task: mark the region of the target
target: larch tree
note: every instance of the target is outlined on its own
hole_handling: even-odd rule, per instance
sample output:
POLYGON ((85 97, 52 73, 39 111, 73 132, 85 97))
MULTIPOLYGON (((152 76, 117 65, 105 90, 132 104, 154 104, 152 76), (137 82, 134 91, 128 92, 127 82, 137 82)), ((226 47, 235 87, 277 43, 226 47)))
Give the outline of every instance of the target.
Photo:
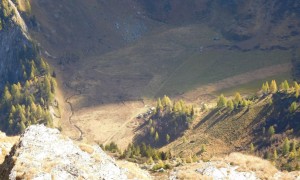
POLYGON ((294 102, 290 105, 289 110, 290 111, 288 112, 293 113, 297 110, 298 107, 296 102, 294 102))
POLYGON ((273 156, 274 160, 278 159, 278 154, 276 149, 274 149, 273 156))
POLYGON ((167 133, 166 138, 167 143, 169 143, 170 139, 170 135, 168 134, 167 133))
POLYGON ((162 106, 167 107, 171 106, 172 104, 172 103, 169 97, 165 95, 164 96, 161 101, 162 106))
POLYGON ((157 107, 156 108, 157 112, 159 112, 163 110, 163 106, 162 105, 161 100, 162 99, 158 98, 157 103, 157 107))
POLYGON ((155 142, 158 142, 159 140, 159 135, 157 131, 155 134, 155 142))
POLYGON ((289 85, 288 81, 286 79, 283 83, 283 87, 285 92, 288 92, 289 88, 290 88, 289 85))
POLYGON ((234 104, 232 100, 228 100, 227 103, 227 107, 228 107, 230 111, 234 110, 234 104))
POLYGON ((270 126, 268 130, 268 134, 272 137, 275 133, 275 129, 274 126, 270 126))
POLYGON ((270 92, 272 93, 276 93, 278 91, 277 84, 275 80, 272 80, 270 86, 270 92))
POLYGON ((282 148, 283 155, 287 155, 289 153, 290 149, 290 142, 288 138, 285 138, 283 145, 283 150, 282 148))
POLYGON ((222 94, 218 97, 217 107, 220 108, 226 107, 227 103, 227 101, 226 97, 222 94))
POLYGON ((298 83, 295 81, 294 83, 295 97, 298 98, 299 96, 299 92, 300 88, 298 83))
POLYGON ((239 92, 236 92, 235 96, 234 101, 235 106, 239 106, 237 105, 241 104, 243 98, 242 97, 239 92))
POLYGON ((251 143, 250 146, 250 152, 253 153, 255 149, 253 143, 251 143))

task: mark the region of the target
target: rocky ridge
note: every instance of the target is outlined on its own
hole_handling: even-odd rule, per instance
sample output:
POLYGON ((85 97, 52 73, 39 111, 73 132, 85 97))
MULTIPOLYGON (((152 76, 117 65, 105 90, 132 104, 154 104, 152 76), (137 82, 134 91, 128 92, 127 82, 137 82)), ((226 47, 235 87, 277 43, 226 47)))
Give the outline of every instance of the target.
POLYGON ((119 179, 127 179, 125 172, 125 170, 118 167, 113 159, 104 153, 98 145, 92 146, 82 144, 77 145, 67 137, 62 136, 58 130, 48 128, 43 125, 34 125, 26 129, 25 133, 21 136, 19 141, 12 149, 9 156, 6 157, 4 162, 0 167, 0 179, 119 179))
POLYGON ((239 153, 232 153, 225 157, 220 159, 214 158, 206 162, 200 161, 199 162, 187 165, 176 167, 171 171, 169 178, 170 180, 181 179, 203 179, 226 180, 256 180, 265 179, 278 180, 282 179, 291 180, 300 180, 300 171, 287 172, 283 172, 276 169, 274 165, 270 161, 264 160, 258 157, 243 154, 239 153))

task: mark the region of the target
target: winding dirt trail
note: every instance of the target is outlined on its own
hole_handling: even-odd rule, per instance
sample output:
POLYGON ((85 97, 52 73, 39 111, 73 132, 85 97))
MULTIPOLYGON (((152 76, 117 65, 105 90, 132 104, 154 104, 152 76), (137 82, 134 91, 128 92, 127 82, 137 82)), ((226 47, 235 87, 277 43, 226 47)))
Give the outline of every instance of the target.
POLYGON ((56 125, 61 126, 62 130, 62 133, 66 135, 75 141, 79 141, 83 140, 83 132, 73 121, 73 117, 75 114, 71 100, 73 98, 82 94, 82 90, 77 90, 77 92, 75 93, 70 93, 69 90, 67 94, 65 90, 63 94, 63 89, 66 88, 70 89, 66 83, 64 83, 59 85, 61 88, 58 87, 56 91, 56 98, 58 102, 60 109, 60 117, 57 117, 60 123, 56 125))
POLYGON ((69 105, 71 113, 68 119, 70 124, 76 129, 77 129, 78 132, 79 130, 79 138, 73 140, 81 141, 83 138, 83 132, 77 125, 72 122, 72 117, 74 116, 74 112, 72 104, 70 101, 73 97, 80 95, 81 95, 81 94, 80 90, 78 94, 74 94, 65 99, 65 102, 69 105))

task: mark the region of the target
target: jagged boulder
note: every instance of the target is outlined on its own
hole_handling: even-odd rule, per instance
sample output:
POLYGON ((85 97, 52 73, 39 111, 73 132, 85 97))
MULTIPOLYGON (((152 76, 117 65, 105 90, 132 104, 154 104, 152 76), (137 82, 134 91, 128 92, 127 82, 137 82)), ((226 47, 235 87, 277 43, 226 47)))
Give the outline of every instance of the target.
POLYGON ((24 134, 20 138, 19 142, 11 149, 10 155, 6 157, 4 162, 0 167, 0 179, 81 179, 127 179, 125 171, 117 166, 112 158, 105 154, 99 146, 77 145, 70 139, 61 135, 57 129, 48 128, 43 125, 35 125, 27 128, 24 134))

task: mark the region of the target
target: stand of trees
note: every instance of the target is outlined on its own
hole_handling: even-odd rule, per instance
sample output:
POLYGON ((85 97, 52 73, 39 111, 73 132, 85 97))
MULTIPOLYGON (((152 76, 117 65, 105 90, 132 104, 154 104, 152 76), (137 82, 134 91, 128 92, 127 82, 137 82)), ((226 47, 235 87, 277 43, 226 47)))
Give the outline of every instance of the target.
POLYGON ((0 113, 2 114, 1 119, 1 129, 9 134, 16 134, 24 132, 25 128, 30 125, 35 124, 42 123, 50 127, 53 125, 51 116, 49 112, 49 104, 53 101, 55 88, 56 84, 55 79, 48 74, 38 77, 37 78, 34 74, 32 79, 26 80, 24 84, 19 82, 11 85, 6 85, 3 92, 1 100, 0 113))
MULTIPOLYGON (((28 43, 23 45, 20 49, 15 50, 16 58, 13 62, 14 69, 8 71, 7 79, 3 79, 0 88, 0 130, 10 134, 18 134, 24 131, 26 127, 32 124, 43 123, 50 127, 53 125, 51 116, 49 112, 49 104, 53 103, 56 83, 55 78, 50 75, 50 70, 49 66, 38 54, 39 50, 35 43, 28 40, 28 43)), ((7 0, 2 0, 0 4, 0 31, 11 26, 15 26, 15 23, 11 19, 14 14, 15 13, 7 0)))
POLYGON ((156 104, 157 104, 155 109, 150 116, 148 122, 146 122, 146 133, 137 137, 137 142, 145 142, 155 147, 158 147, 168 143, 180 136, 182 132, 188 128, 190 123, 194 120, 195 110, 192 105, 188 105, 182 100, 172 102, 170 98, 166 95, 162 98, 158 98, 156 104))
POLYGON ((246 99, 241 96, 239 92, 236 92, 236 93, 233 99, 228 99, 222 94, 218 97, 217 106, 217 108, 222 109, 222 108, 226 108, 232 111, 233 110, 240 108, 246 107, 250 105, 252 103, 251 101, 246 99))

